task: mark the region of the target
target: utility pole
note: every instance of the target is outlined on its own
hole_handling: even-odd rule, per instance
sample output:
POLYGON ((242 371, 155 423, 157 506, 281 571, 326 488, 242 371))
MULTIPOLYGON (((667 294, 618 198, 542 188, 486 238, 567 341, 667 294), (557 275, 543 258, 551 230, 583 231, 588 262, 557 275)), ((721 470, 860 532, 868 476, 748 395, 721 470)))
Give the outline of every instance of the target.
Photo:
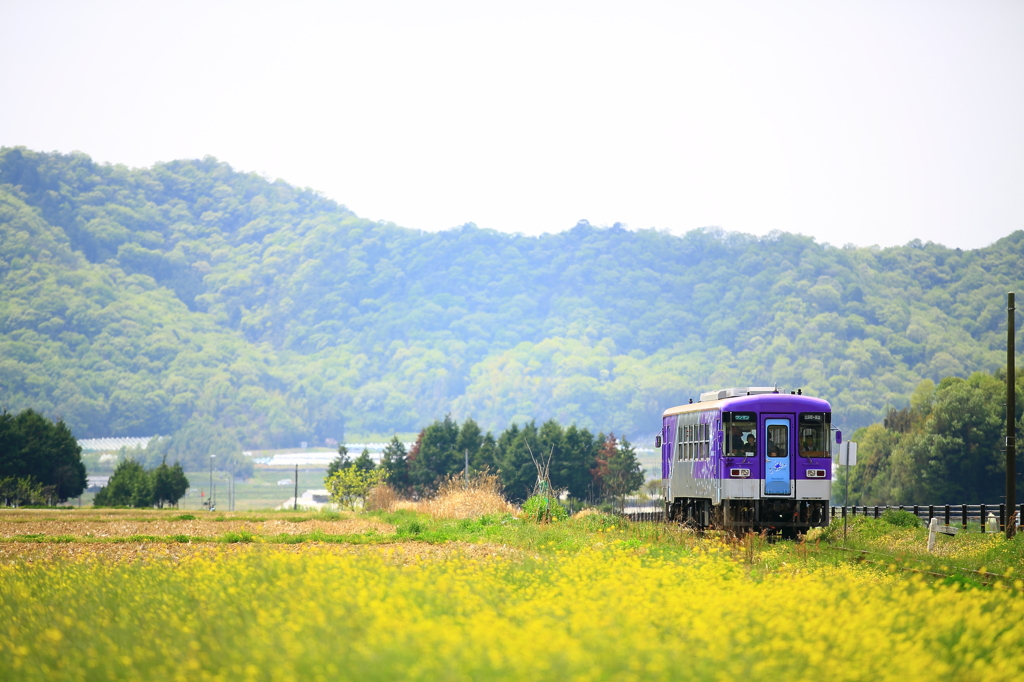
POLYGON ((293 510, 297 510, 298 488, 298 465, 296 462, 295 468, 294 489, 294 493, 293 510))
POLYGON ((208 501, 209 503, 209 511, 214 511, 213 492, 213 466, 215 454, 210 454, 210 485, 211 495, 208 501))
POLYGON ((843 519, 843 530, 844 546, 847 538, 847 525, 848 521, 847 518, 849 514, 848 509, 848 494, 850 471, 848 456, 849 443, 846 444, 847 452, 847 467, 845 471, 845 485, 844 496, 843 519))
POLYGON ((1013 292, 1008 292, 1007 297, 1008 329, 1007 337, 1006 420, 1006 504, 1007 513, 1005 528, 1006 539, 1012 539, 1016 533, 1016 508, 1015 481, 1016 477, 1015 448, 1015 324, 1014 316, 1015 304, 1015 297, 1013 292))
POLYGON ((464 452, 465 457, 464 474, 464 487, 468 490, 468 470, 469 464, 468 453, 468 449, 465 449, 464 452))

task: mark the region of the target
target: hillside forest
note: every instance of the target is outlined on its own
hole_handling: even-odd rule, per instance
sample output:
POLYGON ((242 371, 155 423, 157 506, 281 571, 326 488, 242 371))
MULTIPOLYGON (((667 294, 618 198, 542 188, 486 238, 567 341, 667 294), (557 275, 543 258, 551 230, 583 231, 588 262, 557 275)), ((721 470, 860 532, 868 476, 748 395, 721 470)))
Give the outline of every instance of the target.
POLYGON ((435 234, 364 219, 315 191, 239 171, 213 158, 173 161, 142 169, 95 163, 88 156, 3 148, 0 152, 0 406, 13 413, 29 408, 63 422, 77 437, 217 434, 229 450, 339 441, 348 433, 415 432, 446 414, 496 432, 508 424, 549 421, 644 440, 657 431, 661 410, 716 387, 774 384, 829 399, 839 425, 848 431, 881 420, 889 407, 914 409, 911 399, 922 382, 994 372, 1004 363, 1005 293, 1024 283, 1024 232, 1017 231, 987 248, 965 251, 918 240, 895 248, 835 246, 785 232, 756 237, 708 228, 677 235, 663 230, 592 226, 584 220, 567 231, 535 237, 500 233, 469 224, 435 234))

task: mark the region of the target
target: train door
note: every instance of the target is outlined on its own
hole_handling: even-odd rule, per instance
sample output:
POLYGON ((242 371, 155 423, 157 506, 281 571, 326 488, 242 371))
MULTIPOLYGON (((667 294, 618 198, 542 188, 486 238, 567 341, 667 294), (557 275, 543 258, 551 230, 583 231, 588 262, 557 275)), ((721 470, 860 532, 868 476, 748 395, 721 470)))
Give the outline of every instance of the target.
POLYGON ((765 444, 765 448, 763 452, 763 460, 765 464, 764 486, 763 495, 768 496, 792 497, 794 493, 792 470, 791 434, 792 424, 790 418, 766 418, 764 422, 764 430, 762 439, 765 444))

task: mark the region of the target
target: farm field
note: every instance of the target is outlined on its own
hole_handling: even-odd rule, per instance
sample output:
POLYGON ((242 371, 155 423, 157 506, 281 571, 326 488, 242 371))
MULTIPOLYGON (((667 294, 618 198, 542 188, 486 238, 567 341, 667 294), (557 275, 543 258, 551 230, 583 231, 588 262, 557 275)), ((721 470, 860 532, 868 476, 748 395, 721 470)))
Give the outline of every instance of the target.
POLYGON ((629 680, 651 679, 1010 680, 1024 674, 1024 585, 1019 580, 1024 541, 960 536, 948 539, 934 558, 923 553, 923 531, 865 518, 852 524, 849 544, 893 560, 863 563, 834 548, 836 526, 805 543, 700 536, 668 525, 633 523, 597 514, 545 526, 498 514, 473 520, 443 520, 410 511, 366 514, 238 513, 192 514, 178 510, 85 510, 10 510, 0 514, 0 661, 0 679, 179 679, 183 680, 488 679, 629 680))

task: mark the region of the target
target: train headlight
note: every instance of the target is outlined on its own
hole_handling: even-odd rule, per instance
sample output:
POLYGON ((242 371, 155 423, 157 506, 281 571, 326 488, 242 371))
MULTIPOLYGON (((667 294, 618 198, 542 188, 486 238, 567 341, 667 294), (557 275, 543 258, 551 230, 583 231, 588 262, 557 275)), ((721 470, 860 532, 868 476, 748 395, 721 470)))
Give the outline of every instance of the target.
POLYGON ((750 478, 750 469, 746 468, 730 468, 730 477, 739 478, 750 478))
POLYGON ((826 478, 826 470, 822 469, 807 469, 807 478, 826 478))

